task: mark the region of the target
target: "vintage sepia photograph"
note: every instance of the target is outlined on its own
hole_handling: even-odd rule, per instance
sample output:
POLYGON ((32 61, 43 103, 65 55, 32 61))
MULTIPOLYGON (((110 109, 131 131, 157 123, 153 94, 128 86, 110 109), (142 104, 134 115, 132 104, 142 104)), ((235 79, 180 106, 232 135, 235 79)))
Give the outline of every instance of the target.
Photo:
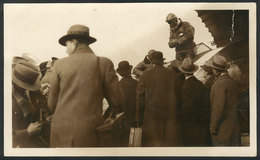
POLYGON ((243 156, 256 156, 257 137, 256 116, 256 3, 171 3, 4 3, 4 156, 11 156, 243 156))

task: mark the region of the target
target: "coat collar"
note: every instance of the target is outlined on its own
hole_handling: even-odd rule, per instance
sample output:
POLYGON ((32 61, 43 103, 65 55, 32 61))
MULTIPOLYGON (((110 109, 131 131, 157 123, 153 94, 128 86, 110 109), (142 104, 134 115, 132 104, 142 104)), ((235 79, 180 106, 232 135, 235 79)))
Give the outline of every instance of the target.
POLYGON ((94 54, 94 53, 91 48, 87 45, 83 44, 78 44, 78 46, 74 52, 74 54, 81 53, 90 53, 94 54))
POLYGON ((186 80, 190 78, 194 77, 194 75, 190 75, 190 76, 185 77, 185 81, 186 80))
POLYGON ((122 77, 121 81, 122 80, 131 79, 133 77, 130 75, 129 75, 122 77))
POLYGON ((226 72, 224 73, 223 73, 218 77, 215 79, 215 81, 221 79, 230 77, 229 76, 227 72, 226 72))

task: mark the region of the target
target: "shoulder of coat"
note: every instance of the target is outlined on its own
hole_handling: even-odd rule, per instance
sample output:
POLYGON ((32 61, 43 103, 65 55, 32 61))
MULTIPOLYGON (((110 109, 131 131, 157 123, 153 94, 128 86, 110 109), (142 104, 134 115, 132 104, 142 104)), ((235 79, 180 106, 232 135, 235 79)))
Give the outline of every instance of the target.
POLYGON ((111 65, 112 64, 113 66, 113 63, 109 58, 105 57, 101 57, 97 56, 101 59, 100 60, 101 65, 111 65))

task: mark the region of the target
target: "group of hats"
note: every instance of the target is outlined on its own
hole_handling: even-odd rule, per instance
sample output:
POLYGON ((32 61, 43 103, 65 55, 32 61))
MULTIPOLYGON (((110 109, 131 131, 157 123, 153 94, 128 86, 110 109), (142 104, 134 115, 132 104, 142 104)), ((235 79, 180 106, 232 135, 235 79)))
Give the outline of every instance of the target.
MULTIPOLYGON (((212 68, 220 70, 227 70, 229 67, 227 63, 227 61, 225 57, 220 55, 216 55, 213 59, 213 61, 206 61, 204 65, 200 67, 203 67, 201 68, 208 72, 212 72, 211 68, 212 68)), ((196 72, 199 68, 199 66, 195 65, 192 60, 193 59, 187 58, 185 58, 182 63, 178 68, 181 72, 186 73, 192 73, 196 72)))
MULTIPOLYGON (((148 55, 151 62, 154 63, 162 62, 166 59, 164 58, 163 57, 163 53, 159 51, 157 51, 153 49, 151 49, 150 51, 149 49, 148 55)), ((133 67, 134 66, 130 65, 128 61, 122 61, 118 64, 118 68, 116 70, 120 75, 124 75, 130 73, 131 73, 131 71, 133 67)))

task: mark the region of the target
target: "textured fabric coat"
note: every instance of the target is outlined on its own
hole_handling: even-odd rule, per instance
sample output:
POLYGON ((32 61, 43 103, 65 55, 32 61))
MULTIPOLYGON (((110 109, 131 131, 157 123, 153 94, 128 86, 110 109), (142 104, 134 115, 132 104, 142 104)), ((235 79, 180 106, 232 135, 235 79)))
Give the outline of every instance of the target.
POLYGON ((124 102, 122 106, 122 111, 125 112, 125 118, 122 125, 123 130, 122 137, 122 142, 123 146, 128 146, 128 142, 130 129, 131 127, 135 127, 135 122, 136 104, 136 95, 137 81, 134 79, 129 75, 130 76, 124 76, 119 82, 121 88, 123 93, 124 93, 124 102))
POLYGON ((194 27, 188 22, 182 21, 181 21, 177 27, 173 28, 170 29, 170 34, 169 41, 176 40, 178 44, 176 48, 176 57, 178 54, 182 54, 183 52, 196 53, 196 45, 194 41, 193 42, 195 31, 194 27))
POLYGON ((194 76, 190 77, 184 81, 182 88, 182 104, 181 109, 182 117, 183 141, 185 146, 206 146, 210 145, 210 134, 209 130, 210 114, 210 103, 209 90, 194 76))
POLYGON ((142 125, 143 131, 143 146, 153 146, 157 147, 162 146, 181 146, 182 142, 180 120, 180 109, 177 104, 178 100, 176 94, 176 90, 177 78, 175 72, 162 66, 156 66, 149 70, 145 71, 141 77, 138 83, 137 92, 137 104, 136 119, 139 125, 142 125))
POLYGON ((240 123, 239 123, 237 106, 238 104, 238 88, 236 82, 227 75, 229 74, 225 74, 220 76, 216 79, 216 80, 211 89, 211 93, 210 97, 211 101, 211 118, 210 123, 212 143, 215 146, 236 146, 240 145, 240 123), (213 131, 217 131, 215 135, 213 131))
POLYGON ((110 105, 111 109, 117 109, 120 105, 120 92, 118 78, 114 69, 113 64, 109 59, 100 57, 98 66, 98 58, 91 50, 91 49, 84 45, 79 45, 75 53, 65 58, 56 61, 54 65, 52 78, 51 81, 51 87, 49 95, 48 104, 50 108, 54 113, 51 126, 51 147, 92 147, 97 146, 97 140, 96 127, 100 124, 102 113, 102 103, 103 97, 106 97, 110 105))
POLYGON ((145 70, 150 69, 152 68, 152 64, 151 63, 147 58, 147 56, 145 56, 144 60, 139 63, 138 63, 136 67, 134 67, 133 72, 133 74, 137 77, 135 78, 139 78, 145 70))

